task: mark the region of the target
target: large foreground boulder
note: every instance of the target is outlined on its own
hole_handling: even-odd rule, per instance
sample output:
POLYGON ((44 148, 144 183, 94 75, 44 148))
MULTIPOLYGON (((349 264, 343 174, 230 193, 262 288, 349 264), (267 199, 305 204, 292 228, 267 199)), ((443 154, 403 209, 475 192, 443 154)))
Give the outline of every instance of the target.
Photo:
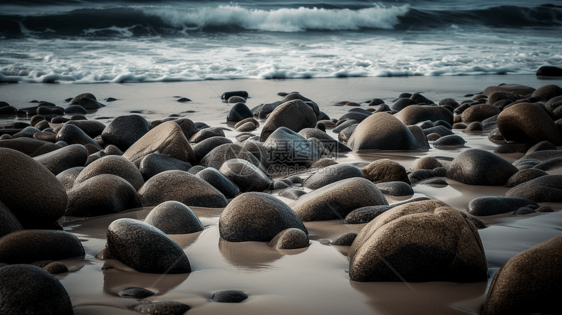
POLYGON ((149 154, 156 153, 166 154, 179 160, 195 164, 195 157, 193 151, 180 126, 173 121, 169 121, 159 125, 147 133, 132 145, 122 156, 126 158, 138 166, 143 158, 149 154))
POLYGON ((382 112, 373 114, 364 120, 356 127, 347 144, 353 151, 366 150, 419 150, 420 146, 414 136, 406 126, 397 118, 386 113, 382 112))
POLYGON ((485 281, 487 277, 487 267, 485 255, 477 229, 461 212, 439 201, 422 201, 404 205, 387 211, 380 215, 363 228, 351 246, 349 255, 350 259, 349 277, 354 281, 406 281, 411 282, 442 281, 465 282, 485 281))
POLYGON ((191 272, 191 268, 188 258, 178 244, 173 241, 160 230, 144 222, 132 219, 118 219, 110 224, 107 231, 107 242, 105 251, 109 252, 112 257, 114 257, 128 266, 140 272, 151 273, 171 274, 186 273, 191 272))
POLYGON ((529 103, 519 103, 505 109, 498 115, 497 124, 498 128, 502 135, 506 140, 530 144, 535 144, 544 141, 548 141, 555 145, 562 145, 562 133, 549 115, 537 105, 529 103))
POLYGON ((3 177, 0 181, 0 201, 4 203, 6 207, 12 211, 24 228, 52 228, 57 220, 64 215, 68 199, 65 189, 53 173, 39 163, 23 153, 10 149, 0 148, 0 173, 3 177))
POLYGON ((447 172, 447 177, 454 180, 470 185, 477 185, 500 186, 505 185, 508 179, 519 170, 509 162, 494 154, 480 149, 469 149, 458 155, 452 162, 447 172))
POLYGON ((350 212, 356 209, 367 206, 384 205, 388 205, 387 201, 383 195, 372 182, 363 178, 348 178, 328 185, 302 196, 290 206, 302 221, 318 221, 325 220, 342 219, 350 212))
POLYGON ((67 292, 58 279, 42 268, 30 265, 13 265, 0 268, 0 314, 7 315, 34 315, 38 314, 51 315, 72 315, 74 314, 71 302, 67 292))
POLYGON ((166 171, 154 176, 146 182, 139 191, 143 206, 147 207, 152 206, 156 206, 166 201, 173 200, 178 201, 188 206, 210 207, 215 208, 224 208, 227 204, 227 200, 223 194, 204 180, 194 175, 181 171, 166 171))
POLYGON ((282 104, 272 111, 264 125, 260 137, 260 141, 263 142, 279 127, 285 127, 297 133, 302 129, 307 128, 314 128, 317 121, 317 116, 312 108, 301 100, 295 99, 282 104))
POLYGON ((490 286, 482 312, 483 315, 515 314, 560 314, 562 310, 559 300, 560 294, 562 294, 562 274, 560 270, 560 262, 562 258, 562 236, 557 236, 520 253, 509 260, 496 274, 490 286))
POLYGON ((268 242, 272 240, 277 234, 286 229, 291 228, 297 228, 308 234, 307 230, 301 221, 289 207, 283 202, 271 195, 262 193, 250 192, 252 193, 245 193, 232 200, 222 213, 219 222, 219 229, 221 238, 228 241, 233 242, 255 241, 268 242))

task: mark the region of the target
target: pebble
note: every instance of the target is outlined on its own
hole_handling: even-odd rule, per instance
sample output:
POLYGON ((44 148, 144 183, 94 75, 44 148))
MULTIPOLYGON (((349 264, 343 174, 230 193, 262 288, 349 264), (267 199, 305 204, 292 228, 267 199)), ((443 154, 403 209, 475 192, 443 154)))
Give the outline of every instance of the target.
POLYGON ((307 233, 302 230, 298 228, 289 228, 280 232, 269 242, 269 246, 278 249, 295 249, 304 248, 309 246, 309 241, 307 233))
POLYGON ((231 290, 228 290, 224 291, 218 291, 214 293, 211 297, 212 302, 227 303, 239 303, 247 299, 248 295, 243 292, 239 291, 231 290))
POLYGON ((486 216, 506 213, 511 212, 520 208, 531 205, 538 206, 534 201, 526 198, 510 197, 501 197, 491 196, 489 197, 481 197, 474 199, 469 203, 467 212, 471 214, 477 216, 486 216))

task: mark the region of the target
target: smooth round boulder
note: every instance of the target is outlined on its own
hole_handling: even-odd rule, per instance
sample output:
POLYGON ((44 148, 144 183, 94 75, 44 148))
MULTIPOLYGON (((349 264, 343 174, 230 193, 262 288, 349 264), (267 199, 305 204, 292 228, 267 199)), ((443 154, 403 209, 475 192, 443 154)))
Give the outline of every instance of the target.
POLYGON ((38 162, 53 173, 55 176, 66 170, 71 168, 84 166, 87 160, 88 156, 87 152, 84 146, 77 144, 72 144, 60 149, 44 154, 34 157, 34 160, 38 162))
POLYGON ((432 170, 438 167, 442 167, 442 164, 435 158, 431 156, 427 156, 421 158, 416 161, 412 169, 415 170, 423 169, 432 170))
POLYGON ((452 125, 453 121, 453 114, 447 108, 439 106, 428 106, 412 105, 406 107, 394 116, 398 119, 405 125, 414 125, 420 122, 427 121, 437 121, 442 120, 447 122, 452 125))
POLYGON ((273 182, 265 173, 253 164, 244 159, 232 159, 227 161, 220 167, 219 172, 238 186, 241 192, 257 191, 260 192, 268 189, 272 186, 273 182))
POLYGON ((527 182, 536 178, 544 176, 549 175, 548 173, 542 170, 533 168, 529 168, 529 169, 522 170, 516 173, 509 178, 506 184, 506 187, 514 187, 520 184, 527 182))
POLYGON ((226 161, 233 159, 242 159, 247 161, 256 166, 260 167, 260 161, 250 152, 238 144, 227 143, 218 146, 214 148, 202 158, 199 164, 206 167, 211 167, 216 169, 220 169, 226 161))
POLYGON ((243 292, 239 291, 231 290, 226 290, 224 291, 220 291, 216 292, 211 296, 211 300, 214 302, 225 303, 239 303, 247 299, 248 295, 243 292))
POLYGON ((534 145, 527 150, 526 155, 529 154, 540 151, 553 150, 557 150, 556 146, 555 146, 551 143, 547 141, 543 141, 534 145))
POLYGON ((296 200, 301 196, 306 194, 305 190, 294 188, 292 189, 286 189, 280 192, 279 195, 281 197, 287 198, 292 200, 296 200))
POLYGON ((226 144, 232 144, 231 140, 225 137, 218 136, 214 136, 206 139, 194 145, 193 148, 194 153, 196 162, 200 163, 203 158, 210 152, 215 148, 221 145, 226 144))
POLYGON ((139 191, 141 198, 143 207, 156 206, 166 201, 173 200, 178 201, 188 206, 218 208, 222 208, 227 205, 227 201, 224 195, 211 185, 200 178, 196 176, 183 171, 173 170, 159 173, 148 180, 139 191))
POLYGON ((24 263, 29 264, 33 262, 47 260, 59 260, 85 256, 84 248, 78 238, 72 234, 64 231, 42 230, 19 230, 4 236, 0 240, 0 262, 11 264, 19 264, 24 263))
POLYGON ((4 203, 6 207, 11 210, 24 228, 51 228, 56 221, 64 215, 68 199, 65 189, 52 172, 30 157, 20 152, 13 150, 0 147, 0 174, 2 174, 2 180, 0 180, 0 201, 4 203))
POLYGON ((562 94, 562 90, 559 86, 555 85, 551 84, 553 85, 546 85, 541 87, 534 91, 531 97, 545 100, 549 100, 554 97, 561 96, 562 94))
POLYGON ((463 147, 466 142, 463 137, 460 136, 455 134, 444 136, 436 140, 433 144, 435 148, 447 148, 449 147, 454 148, 463 147))
POLYGON ((211 185, 218 190, 227 198, 233 198, 240 193, 240 189, 231 181, 225 176, 217 170, 213 168, 206 168, 198 172, 197 172, 196 176, 199 177, 211 185))
POLYGON ((112 144, 118 147, 120 150, 125 151, 146 134, 150 131, 150 126, 147 120, 143 117, 139 115, 129 115, 127 116, 121 116, 117 117, 106 127, 101 134, 104 143, 108 144, 112 144))
POLYGON ((395 117, 383 112, 373 114, 364 120, 356 127, 347 144, 353 151, 368 150, 419 150, 420 146, 414 136, 406 126, 399 120, 395 117))
POLYGON ((246 106, 244 102, 239 102, 241 103, 237 103, 233 106, 231 108, 227 116, 227 121, 234 122, 238 122, 243 120, 247 118, 253 117, 253 115, 250 109, 246 106))
POLYGON ((84 168, 85 167, 75 167, 68 169, 60 173, 56 176, 57 178, 62 184, 67 191, 73 188, 76 179, 80 173, 84 168))
POLYGON ((144 222, 157 228, 166 234, 187 234, 194 233, 204 230, 203 226, 196 214, 187 206, 177 201, 167 201, 155 207, 148 215, 145 219, 144 222))
POLYGON ((139 170, 143 177, 145 181, 160 173, 171 170, 188 171, 193 167, 189 162, 185 162, 169 156, 164 154, 156 153, 152 153, 145 156, 141 161, 139 165, 139 170))
POLYGON ((413 195, 414 191, 410 185, 402 181, 393 181, 391 182, 386 182, 375 184, 375 185, 384 195, 397 196, 406 196, 413 195))
POLYGON ((80 144, 84 146, 89 144, 101 151, 102 147, 98 144, 80 128, 74 124, 65 124, 58 132, 56 137, 56 141, 63 141, 69 144, 80 144))
POLYGON ((506 197, 521 197, 530 199, 538 203, 541 202, 562 202, 562 175, 545 175, 518 185, 506 192, 506 197))
POLYGON ((296 201, 289 205, 302 221, 322 221, 327 220, 342 219, 350 212, 356 209, 367 206, 384 205, 388 205, 387 200, 371 181, 364 178, 348 178, 328 185, 302 196, 296 201))
POLYGON ((319 159, 321 155, 317 147, 314 143, 295 132, 285 127, 280 127, 271 133, 263 144, 264 147, 269 151, 267 163, 271 164, 280 165, 306 164, 319 159))
POLYGON ((191 267, 188 259, 184 252, 177 243, 172 240, 158 229, 144 222, 132 219, 125 218, 114 221, 110 224, 107 230, 107 240, 106 249, 118 260, 137 271, 147 273, 170 274, 191 273, 191 267))
POLYGON ((297 133, 302 129, 307 128, 314 128, 317 121, 317 117, 313 109, 308 105, 299 99, 295 99, 282 104, 275 108, 271 113, 264 124, 260 137, 260 142, 266 141, 271 134, 280 127, 285 127, 297 133))
POLYGON ((93 120, 70 120, 65 123, 75 125, 78 127, 88 135, 89 137, 94 138, 102 134, 103 130, 107 127, 104 124, 99 121, 93 120))
POLYGON ((132 309, 137 312, 143 314, 151 314, 174 315, 182 315, 192 308, 184 303, 173 301, 164 301, 162 302, 158 302, 142 304, 137 305, 132 309))
POLYGON ((223 211, 219 220, 219 229, 221 238, 227 241, 234 242, 256 241, 261 242, 269 242, 280 232, 290 228, 295 228, 300 230, 307 234, 308 232, 304 225, 294 212, 284 203, 275 197, 268 194, 255 192, 251 192, 242 194, 231 201, 229 205, 223 211))
POLYGON ((17 219, 9 209, 0 201, 0 238, 3 236, 22 229, 21 225, 17 219))
POLYGON ((465 110, 462 114, 462 122, 480 122, 490 117, 500 114, 500 109, 492 105, 484 104, 477 104, 479 105, 474 105, 465 110))
POLYGON ((512 258, 496 273, 488 291, 482 311, 482 315, 511 314, 555 314, 560 313, 559 297, 562 290, 562 275, 559 269, 559 263, 562 258, 562 236, 557 236, 549 240, 517 254, 512 258))
POLYGON ((498 115, 497 124, 499 130, 501 134, 506 140, 530 144, 535 144, 542 141, 548 141, 555 145, 562 145, 562 132, 547 113, 536 105, 529 103, 519 103, 505 109, 498 115))
POLYGON ((191 164, 195 164, 195 157, 191 146, 187 140, 180 126, 173 121, 169 121, 159 125, 152 129, 132 145, 122 156, 126 158, 138 166, 144 157, 152 153, 157 153, 164 154, 177 159, 191 164))
POLYGON ((386 159, 381 159, 383 160, 378 160, 371 163, 364 168, 363 169, 363 176, 367 179, 371 181, 375 184, 385 182, 402 181, 410 185, 410 181, 405 168, 400 163, 386 159))
POLYGON ((110 174, 118 176, 124 179, 132 185, 137 190, 143 186, 144 182, 143 176, 135 165, 130 161, 121 156, 115 155, 107 155, 93 162, 83 169, 75 181, 75 185, 78 185, 96 176, 103 174, 110 174))
POLYGON ((534 201, 526 198, 514 197, 498 197, 495 196, 491 197, 481 197, 471 200, 468 206, 468 213, 477 216, 486 216, 499 214, 511 212, 523 207, 531 205, 538 206, 534 201))
POLYGON ((363 172, 355 166, 343 164, 337 164, 322 168, 315 173, 309 177, 303 182, 303 186, 314 190, 344 179, 358 177, 363 178, 363 172))
POLYGON ((307 139, 314 138, 318 139, 323 145, 331 154, 335 156, 339 153, 344 153, 352 151, 349 147, 331 137, 325 132, 315 128, 306 128, 299 131, 300 135, 307 139))
POLYGON ((116 213, 129 209, 141 207, 141 203, 137 194, 136 190, 131 184, 121 177, 111 174, 101 174, 85 180, 80 183, 75 183, 74 187, 68 191, 68 203, 65 214, 66 216, 87 217, 116 213))
POLYGON ((411 203, 389 210, 378 216, 361 230, 350 249, 349 275, 351 280, 360 282, 379 281, 385 282, 392 281, 424 282, 431 281, 474 282, 486 280, 488 271, 484 250, 476 227, 460 212, 442 202, 433 200, 411 203))
POLYGON ((309 241, 307 233, 297 228, 290 228, 280 232, 269 242, 269 246, 278 249, 295 249, 304 248, 309 246, 309 241))
POLYGON ((511 93, 524 96, 533 93, 536 89, 531 87, 517 84, 503 84, 505 85, 494 86, 490 86, 485 89, 482 94, 486 96, 488 96, 495 92, 504 92, 511 93))
POLYGON ((199 131, 199 130, 194 122, 188 118, 181 118, 173 121, 180 126, 184 135, 187 139, 189 139, 199 131))
POLYGON ((452 161, 447 173, 447 177, 465 184, 472 185, 502 186, 506 184, 507 180, 519 170, 509 162, 494 154, 480 149, 469 149, 461 153, 452 161))
POLYGON ((53 275, 41 268, 30 265, 13 265, 0 268, 0 313, 6 315, 34 315, 38 314, 49 315, 73 315, 74 313, 71 301, 63 285, 53 275))

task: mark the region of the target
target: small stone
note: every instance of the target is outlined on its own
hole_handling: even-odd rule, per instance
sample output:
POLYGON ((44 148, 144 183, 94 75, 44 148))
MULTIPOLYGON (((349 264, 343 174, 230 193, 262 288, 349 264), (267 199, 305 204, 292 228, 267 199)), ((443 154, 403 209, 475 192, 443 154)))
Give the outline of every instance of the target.
POLYGON ((409 184, 408 184, 402 181, 395 181, 391 182, 386 182, 375 184, 375 185, 383 194, 393 196, 407 196, 415 194, 412 188, 409 184))
POLYGON ((197 163, 200 163, 203 158, 210 152, 217 147, 224 144, 232 144, 231 140, 225 137, 219 136, 213 136, 195 144, 193 147, 195 158, 197 163))
POLYGON ((29 264, 36 261, 47 260, 58 260, 81 257, 85 255, 84 249, 77 237, 70 233, 62 231, 44 230, 19 230, 6 235, 0 239, 0 262, 11 264, 19 264, 24 263, 29 264))
POLYGON ((402 181, 408 184, 410 184, 405 168, 397 162, 386 159, 381 159, 383 160, 378 160, 371 163, 363 169, 363 174, 365 178, 371 181, 376 184, 377 183, 397 181, 402 181))
POLYGON ((486 216, 507 213, 519 209, 519 208, 531 205, 538 206, 534 201, 526 198, 504 197, 479 197, 470 201, 467 212, 476 216, 486 216))
POLYGON ((304 248, 309 246, 309 241, 307 233, 297 228, 289 228, 280 232, 269 242, 269 246, 278 249, 295 249, 304 248))
POLYGON ((244 101, 236 104, 232 107, 231 108, 228 115, 227 116, 227 121, 234 122, 239 122, 248 118, 254 117, 250 109, 244 104, 245 100, 244 101))
POLYGON ((270 188, 272 186, 273 182, 266 174, 253 164, 243 159, 232 159, 227 161, 220 167, 219 171, 226 177, 239 187, 240 191, 245 192, 252 191, 256 191, 260 192, 270 188))
POLYGON ((196 214, 188 207, 181 203, 176 201, 167 201, 157 206, 149 213, 144 222, 157 228, 167 234, 184 234, 195 233, 203 230, 204 228, 196 214))
POLYGON ((127 298, 143 299, 147 297, 157 294, 152 291, 142 288, 135 287, 131 287, 123 290, 119 292, 119 296, 127 298))
POLYGON ((218 190, 227 198, 233 198, 240 193, 240 189, 231 181, 225 176, 217 170, 213 168, 206 168, 196 173, 196 176, 204 180, 218 190))
POLYGON ((357 236, 357 233, 355 233, 349 232, 351 233, 346 233, 341 235, 334 239, 331 243, 331 245, 340 246, 351 246, 353 242, 357 236))
POLYGON ((139 170, 143 177, 145 181, 160 173, 171 170, 188 171, 192 168, 191 164, 189 162, 185 162, 169 156, 165 154, 156 153, 152 153, 145 156, 141 161, 139 165, 139 170))
POLYGON ((213 293, 212 297, 211 298, 213 302, 228 303, 239 303, 247 299, 248 295, 240 291, 228 290, 224 291, 220 291, 213 293))
POLYGON ((500 186, 505 185, 508 179, 519 170, 507 161, 496 155, 480 149, 469 149, 461 153, 453 160, 447 172, 447 177, 469 185, 479 185, 500 186))
POLYGON ((466 142, 461 136, 457 135, 448 135, 440 138, 433 143, 434 147, 437 148, 456 148, 464 146, 466 142))
POLYGON ((428 156, 421 158, 415 162, 414 167, 413 165, 413 170, 423 169, 432 170, 438 167, 442 167, 442 165, 438 160, 433 157, 429 156, 428 156))
POLYGON ((135 311, 143 314, 156 315, 184 315, 187 311, 191 309, 191 307, 185 304, 180 302, 170 301, 162 301, 164 302, 159 302, 136 305, 134 308, 135 311))
POLYGON ((120 116, 116 118, 106 127, 101 134, 104 143, 108 144, 112 144, 118 147, 120 150, 125 151, 146 134, 150 131, 150 125, 146 119, 139 115, 131 115, 127 116, 120 116))
POLYGON ((214 127, 216 128, 207 128, 199 130, 199 131, 192 136, 189 140, 189 142, 194 143, 198 143, 206 139, 213 137, 226 137, 222 128, 218 128, 214 127))
POLYGON ((343 164, 338 164, 336 165, 328 166, 321 169, 309 177, 303 182, 303 186, 312 189, 317 189, 338 181, 349 178, 359 177, 363 178, 363 174, 361 170, 354 166, 343 164))

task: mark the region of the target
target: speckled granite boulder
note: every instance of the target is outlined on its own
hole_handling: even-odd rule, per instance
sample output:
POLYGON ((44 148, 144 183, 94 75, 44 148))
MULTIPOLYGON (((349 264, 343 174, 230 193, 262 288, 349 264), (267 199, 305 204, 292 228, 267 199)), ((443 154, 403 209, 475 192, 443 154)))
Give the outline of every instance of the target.
POLYGON ((447 177, 451 179, 456 180, 465 184, 474 185, 500 186, 505 185, 508 179, 519 170, 509 162, 494 154, 480 149, 469 149, 458 155, 452 162, 447 172, 447 177))
POLYGON ((400 163, 386 159, 381 159, 383 160, 378 160, 371 163, 364 168, 363 169, 363 174, 365 178, 371 181, 376 184, 377 183, 396 181, 402 181, 408 184, 410 184, 406 170, 400 163))
POLYGON ((527 103, 519 103, 504 109, 499 115, 497 121, 498 128, 502 135, 506 140, 524 143, 533 144, 543 141, 548 141, 555 145, 562 145, 562 133, 558 127, 547 113, 535 104, 527 103))

